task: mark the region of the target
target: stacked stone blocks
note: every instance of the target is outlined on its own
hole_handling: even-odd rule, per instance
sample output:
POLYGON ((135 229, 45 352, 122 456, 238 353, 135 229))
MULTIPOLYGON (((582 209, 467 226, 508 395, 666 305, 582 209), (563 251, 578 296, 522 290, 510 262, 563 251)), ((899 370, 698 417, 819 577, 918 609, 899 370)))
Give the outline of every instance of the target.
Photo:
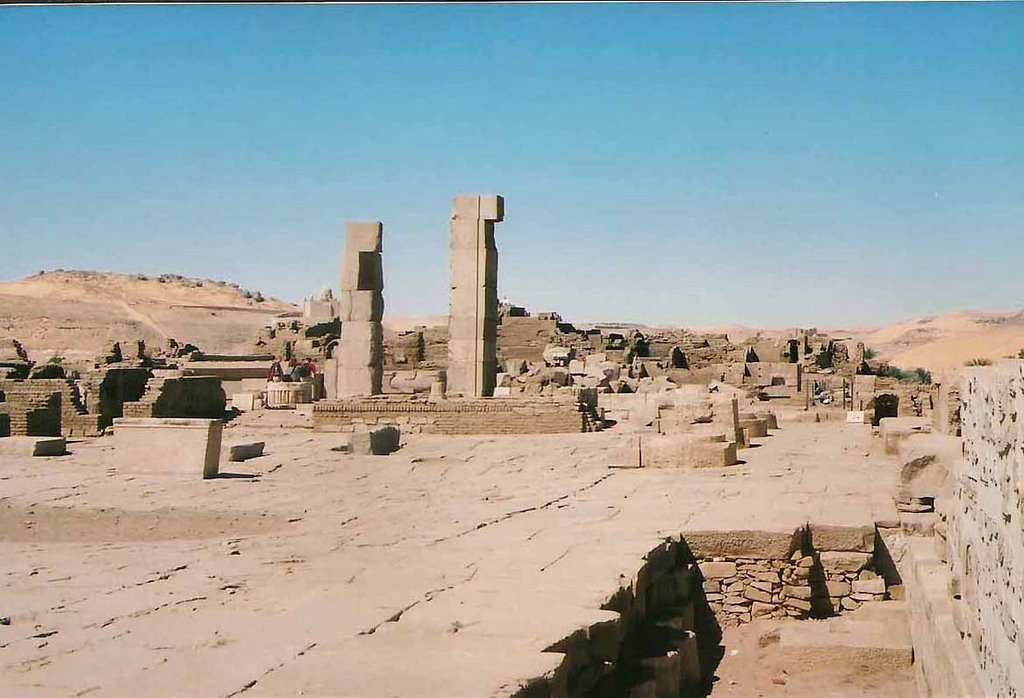
POLYGON ((449 395, 467 397, 485 397, 493 395, 497 370, 497 336, 499 317, 497 290, 497 273, 498 257, 494 239, 495 223, 503 221, 504 199, 497 195, 461 195, 454 198, 450 229, 450 246, 451 296, 449 318, 449 354, 447 388, 449 395))
POLYGON ((342 326, 341 338, 334 354, 338 362, 337 377, 337 396, 379 395, 382 391, 383 361, 383 332, 381 322, 383 315, 382 222, 349 222, 346 226, 346 244, 342 262, 339 309, 342 326))

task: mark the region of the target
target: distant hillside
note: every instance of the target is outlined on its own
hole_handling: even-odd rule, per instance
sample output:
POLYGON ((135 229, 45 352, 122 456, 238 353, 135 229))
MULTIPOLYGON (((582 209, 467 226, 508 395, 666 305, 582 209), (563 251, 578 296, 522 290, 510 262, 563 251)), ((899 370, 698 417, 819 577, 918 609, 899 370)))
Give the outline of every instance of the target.
POLYGON ((971 359, 982 358, 993 360, 1016 354, 1024 347, 1024 311, 994 312, 965 311, 929 317, 891 325, 867 331, 859 337, 867 346, 878 350, 880 357, 901 368, 922 367, 932 371, 961 366, 971 359))
POLYGON ((298 310, 293 304, 271 298, 263 299, 256 293, 225 282, 170 275, 152 277, 101 272, 61 270, 41 273, 18 281, 0 283, 0 337, 16 337, 36 361, 57 354, 73 360, 93 357, 111 340, 142 339, 152 346, 164 346, 168 338, 192 343, 210 352, 227 353, 246 350, 259 328, 271 322, 276 315, 298 310))

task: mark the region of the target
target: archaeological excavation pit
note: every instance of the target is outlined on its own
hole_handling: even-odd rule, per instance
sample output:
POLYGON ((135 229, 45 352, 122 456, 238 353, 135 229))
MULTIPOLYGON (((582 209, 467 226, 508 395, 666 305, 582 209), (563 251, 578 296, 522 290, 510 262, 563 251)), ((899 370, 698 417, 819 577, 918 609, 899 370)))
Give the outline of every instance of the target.
POLYGON ((913 696, 912 651, 904 607, 902 582, 881 536, 871 527, 806 526, 789 533, 758 531, 705 531, 670 539, 648 553, 643 564, 600 609, 614 614, 551 645, 545 651, 563 654, 565 659, 552 676, 526 684, 516 696, 626 696, 689 697, 721 694, 719 667, 727 657, 725 675, 743 675, 746 691, 756 690, 750 685, 752 669, 770 670, 773 662, 760 658, 731 659, 740 652, 733 646, 754 637, 761 652, 776 650, 776 670, 768 687, 790 686, 791 695, 814 695, 823 688, 820 665, 856 663, 856 670, 839 678, 853 691, 886 685, 887 696, 913 696), (887 630, 880 633, 879 618, 887 630))

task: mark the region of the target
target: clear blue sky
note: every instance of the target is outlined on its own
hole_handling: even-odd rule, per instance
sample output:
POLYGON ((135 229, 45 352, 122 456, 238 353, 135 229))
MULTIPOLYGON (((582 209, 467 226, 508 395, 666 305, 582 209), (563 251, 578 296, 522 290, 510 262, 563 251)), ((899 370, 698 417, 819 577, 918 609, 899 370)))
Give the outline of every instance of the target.
POLYGON ((336 281, 344 220, 381 219, 385 224, 385 296, 389 314, 446 313, 449 198, 459 192, 497 192, 506 196, 506 222, 499 225, 500 293, 535 310, 557 309, 569 320, 628 320, 673 324, 752 323, 767 325, 874 323, 963 308, 1003 309, 1024 306, 1024 4, 864 4, 67 7, 0 9, 0 280, 60 267, 224 278, 293 301, 336 281))

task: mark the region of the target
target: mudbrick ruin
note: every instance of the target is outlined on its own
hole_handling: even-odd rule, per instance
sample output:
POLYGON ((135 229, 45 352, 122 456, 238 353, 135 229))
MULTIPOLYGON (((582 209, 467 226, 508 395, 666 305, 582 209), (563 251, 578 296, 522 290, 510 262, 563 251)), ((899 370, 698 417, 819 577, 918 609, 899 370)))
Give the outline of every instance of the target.
POLYGON ((381 220, 346 224, 337 295, 328 290, 260 330, 244 354, 206 353, 186 335, 156 347, 126 336, 86 362, 34 362, 15 336, 0 342, 0 531, 6 565, 0 598, 0 687, 5 695, 678 697, 683 696, 1024 696, 1024 360, 948 371, 930 385, 891 376, 857 341, 807 328, 733 342, 728 335, 622 325, 576 326, 557 314, 499 302, 498 250, 506 202, 494 194, 455 196, 450 218, 450 309, 446 324, 391 331, 386 326, 387 229, 381 220))

